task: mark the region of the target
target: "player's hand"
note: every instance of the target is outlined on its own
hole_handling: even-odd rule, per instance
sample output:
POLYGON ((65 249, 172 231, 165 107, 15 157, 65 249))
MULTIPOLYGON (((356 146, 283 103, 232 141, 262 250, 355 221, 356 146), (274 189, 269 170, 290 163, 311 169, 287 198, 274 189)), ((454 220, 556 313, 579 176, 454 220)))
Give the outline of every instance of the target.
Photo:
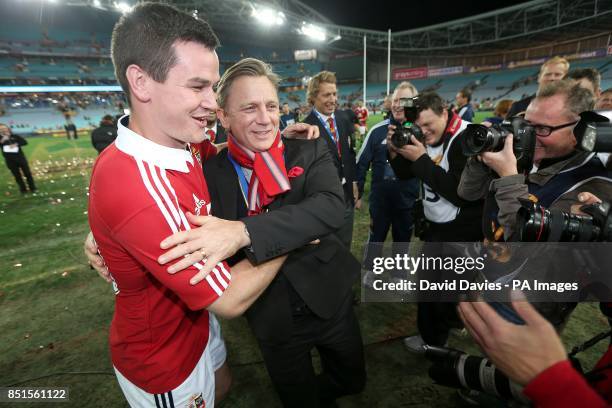
POLYGON ((311 125, 304 123, 295 123, 288 126, 283 130, 282 135, 287 138, 292 139, 307 139, 305 140, 317 139, 319 136, 319 130, 318 126, 311 125))
POLYGON ((109 283, 112 281, 109 270, 106 266, 102 257, 98 253, 98 248, 94 238, 92 232, 90 231, 85 240, 84 245, 84 253, 88 259, 89 264, 94 268, 99 275, 101 277, 109 283))
POLYGON ((355 208, 356 210, 360 210, 362 206, 362 199, 357 199, 355 202, 355 208))
POLYGON ((240 221, 230 221, 211 216, 196 216, 188 212, 186 216, 189 223, 200 226, 187 231, 180 231, 163 240, 160 245, 162 249, 172 248, 160 256, 158 260, 159 264, 166 264, 174 260, 183 258, 168 267, 168 273, 175 273, 187 268, 197 262, 201 262, 205 266, 189 281, 194 284, 204 279, 217 264, 233 255, 240 249, 250 244, 250 239, 246 233, 245 225, 240 221))

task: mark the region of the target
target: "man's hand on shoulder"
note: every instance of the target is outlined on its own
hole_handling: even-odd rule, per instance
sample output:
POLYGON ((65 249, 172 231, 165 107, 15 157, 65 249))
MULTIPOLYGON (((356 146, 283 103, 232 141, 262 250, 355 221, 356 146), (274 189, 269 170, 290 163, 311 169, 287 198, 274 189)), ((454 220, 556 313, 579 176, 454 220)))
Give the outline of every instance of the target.
POLYGON ((88 262, 94 270, 98 273, 101 278, 110 283, 112 280, 110 273, 107 267, 104 262, 103 258, 99 255, 98 251, 98 247, 96 242, 91 231, 90 231, 85 240, 84 245, 84 253, 88 260, 88 262))
POLYGON ((304 123, 296 123, 288 126, 283 130, 282 135, 289 139, 307 139, 305 140, 317 139, 319 136, 319 130, 318 126, 311 125, 304 123))

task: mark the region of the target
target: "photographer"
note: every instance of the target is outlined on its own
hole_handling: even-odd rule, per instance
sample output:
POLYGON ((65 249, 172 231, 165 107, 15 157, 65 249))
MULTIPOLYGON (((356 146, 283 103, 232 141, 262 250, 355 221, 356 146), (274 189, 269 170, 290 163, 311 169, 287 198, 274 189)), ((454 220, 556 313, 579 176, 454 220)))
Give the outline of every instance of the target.
POLYGON ((404 81, 394 89, 391 110, 392 118, 384 120, 375 125, 368 133, 357 156, 357 178, 359 197, 355 208, 360 209, 368 170, 372 166, 371 186, 369 198, 370 230, 363 263, 367 269, 371 269, 373 259, 381 255, 383 244, 391 227, 393 242, 393 253, 407 252, 413 229, 412 210, 415 200, 418 195, 417 179, 398 180, 389 163, 387 154, 386 139, 389 124, 400 124, 406 121, 403 107, 400 103, 401 98, 414 98, 418 93, 415 87, 409 82, 404 81))
POLYGON ((484 231, 486 238, 493 240, 516 240, 515 227, 517 213, 521 206, 518 198, 531 199, 548 208, 556 208, 569 212, 571 204, 575 203, 579 191, 588 190, 607 202, 612 199, 612 175, 605 168, 595 153, 583 152, 575 149, 576 140, 573 134, 573 129, 580 119, 579 113, 593 109, 594 100, 593 94, 569 79, 545 84, 528 107, 525 116, 526 123, 534 128, 536 140, 533 155, 533 169, 523 169, 523 174, 519 174, 516 157, 513 151, 513 135, 506 137, 503 149, 497 152, 485 152, 469 160, 462 176, 458 191, 459 196, 471 200, 487 197, 485 216, 490 218, 483 221, 483 225, 492 226, 484 231))
MULTIPOLYGON (((480 223, 482 215, 482 201, 467 201, 458 196, 457 189, 466 161, 461 149, 461 133, 468 124, 457 115, 447 109, 441 97, 433 92, 420 95, 416 101, 416 124, 423 134, 423 143, 412 135, 410 143, 398 148, 391 142, 396 126, 390 126, 387 138, 391 166, 399 179, 407 179, 417 177, 422 181, 423 201, 423 212, 420 216, 427 226, 419 238, 429 243, 479 241, 483 238, 480 223)), ((418 325, 421 336, 413 336, 405 340, 406 347, 414 351, 423 351, 424 343, 439 346, 444 345, 448 337, 448 332, 455 314, 454 306, 450 303, 432 302, 419 302, 418 315, 418 325)), ((433 256, 437 256, 439 244, 425 244, 423 251, 433 256)), ((415 218, 415 225, 420 222, 415 218)))

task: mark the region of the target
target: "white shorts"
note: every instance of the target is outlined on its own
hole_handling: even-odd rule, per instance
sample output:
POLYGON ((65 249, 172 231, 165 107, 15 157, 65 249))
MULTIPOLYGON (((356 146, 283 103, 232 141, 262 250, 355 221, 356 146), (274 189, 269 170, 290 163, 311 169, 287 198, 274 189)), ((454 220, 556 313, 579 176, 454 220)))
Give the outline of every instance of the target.
POLYGON ((210 313, 209 327, 210 331, 208 343, 198 362, 193 370, 183 383, 174 389, 162 394, 151 394, 134 385, 115 368, 116 377, 128 403, 131 407, 144 408, 214 408, 215 390, 215 371, 224 364, 226 357, 226 349, 221 333, 220 326, 214 314, 210 313))
POLYGON ((210 321, 210 334, 207 349, 210 349, 211 353, 212 362, 214 371, 216 371, 225 363, 227 355, 226 347, 223 339, 220 326, 218 321, 213 313, 209 311, 210 321))
POLYGON ((359 131, 361 135, 364 135, 366 132, 366 126, 359 126, 359 131))

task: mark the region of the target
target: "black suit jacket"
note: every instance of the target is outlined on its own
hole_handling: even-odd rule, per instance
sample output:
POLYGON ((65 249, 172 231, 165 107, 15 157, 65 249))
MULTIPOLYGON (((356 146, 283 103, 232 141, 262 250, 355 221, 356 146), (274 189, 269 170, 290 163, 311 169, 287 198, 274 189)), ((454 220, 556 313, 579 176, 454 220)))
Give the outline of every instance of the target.
POLYGON ((299 165, 304 171, 300 176, 290 178, 291 190, 278 197, 267 207, 270 211, 256 216, 244 218, 246 207, 235 170, 227 156, 227 148, 204 163, 204 172, 212 202, 211 213, 218 217, 228 219, 241 219, 247 225, 252 241, 252 247, 243 251, 252 262, 257 263, 291 252, 278 275, 246 313, 247 318, 257 338, 261 340, 280 342, 288 340, 291 334, 292 320, 291 304, 298 295, 313 313, 324 319, 330 318, 335 314, 350 291, 359 274, 360 264, 332 233, 343 223, 344 202, 339 181, 335 175, 333 163, 323 137, 313 141, 297 140, 285 140, 285 159, 287 171, 299 165), (307 244, 318 237, 322 241, 314 246, 307 244))
POLYGON ((343 186, 345 200, 351 203, 354 203, 352 184, 356 180, 356 155, 351 140, 354 129, 354 125, 350 121, 343 112, 336 110, 335 115, 339 139, 341 146, 341 158, 338 154, 337 148, 326 129, 317 116, 313 109, 309 115, 304 119, 304 123, 317 126, 319 127, 320 137, 325 140, 333 159, 340 180, 345 179, 346 181, 343 186))
POLYGON ((215 136, 215 144, 218 144, 227 142, 227 137, 226 132, 222 125, 220 121, 217 121, 217 132, 215 136))

